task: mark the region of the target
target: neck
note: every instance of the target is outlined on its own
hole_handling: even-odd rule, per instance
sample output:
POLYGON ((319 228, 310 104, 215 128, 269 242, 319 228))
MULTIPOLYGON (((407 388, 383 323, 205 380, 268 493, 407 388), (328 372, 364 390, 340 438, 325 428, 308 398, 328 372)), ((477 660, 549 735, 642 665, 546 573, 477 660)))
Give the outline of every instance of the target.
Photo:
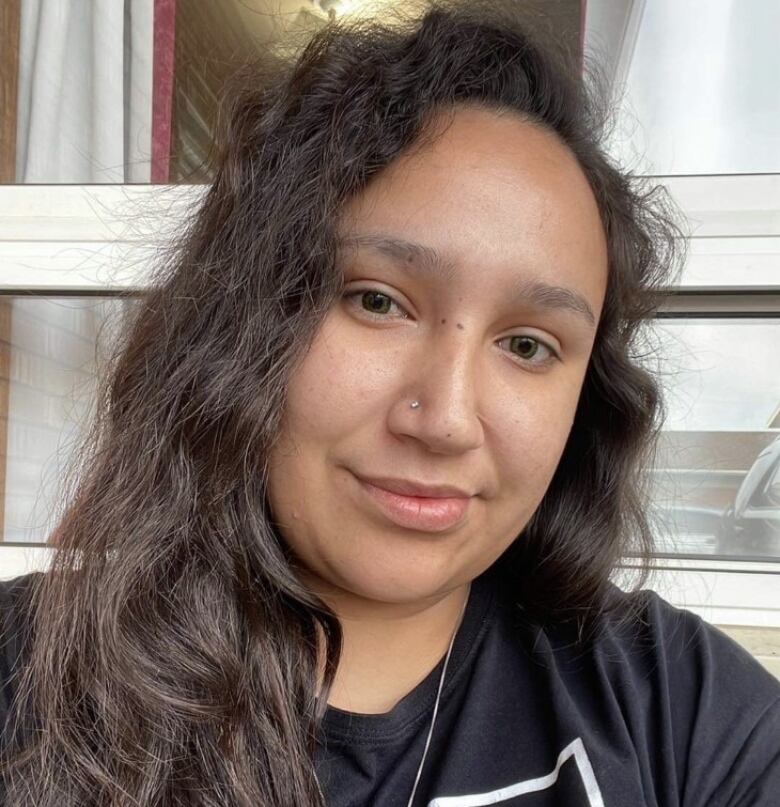
POLYGON ((328 697, 328 705, 346 711, 367 714, 377 714, 389 711, 433 670, 446 653, 452 637, 458 626, 471 587, 468 583, 419 603, 383 603, 367 600, 345 592, 330 592, 320 595, 339 617, 343 636, 342 652, 334 682, 328 697))

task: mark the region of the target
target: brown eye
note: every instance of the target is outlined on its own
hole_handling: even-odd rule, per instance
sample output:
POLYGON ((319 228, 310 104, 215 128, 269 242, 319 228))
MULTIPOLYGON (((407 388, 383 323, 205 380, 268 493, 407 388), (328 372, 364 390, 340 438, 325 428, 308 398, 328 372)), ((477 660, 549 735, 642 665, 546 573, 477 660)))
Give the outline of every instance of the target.
POLYGON ((391 319, 405 319, 409 317, 406 311, 393 297, 374 288, 375 289, 358 289, 344 293, 343 298, 349 307, 353 309, 357 315, 365 316, 365 313, 369 314, 369 318, 386 320, 391 319))
POLYGON ((510 338, 510 349, 524 359, 532 359, 537 353, 541 345, 539 341, 528 336, 515 336, 510 338))
POLYGON ((556 352, 544 342, 534 337, 527 335, 513 335, 500 341, 509 343, 509 350, 511 354, 522 362, 530 369, 542 370, 547 368, 559 359, 556 352))
POLYGON ((384 314, 389 313, 393 302, 389 296, 375 291, 365 291, 360 294, 361 302, 363 308, 373 314, 384 314))

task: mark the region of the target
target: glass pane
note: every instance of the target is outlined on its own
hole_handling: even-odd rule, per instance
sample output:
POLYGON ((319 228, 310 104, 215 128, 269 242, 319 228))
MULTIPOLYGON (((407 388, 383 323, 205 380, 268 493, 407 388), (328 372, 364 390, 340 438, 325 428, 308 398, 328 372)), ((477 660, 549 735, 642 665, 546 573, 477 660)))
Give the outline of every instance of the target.
POLYGON ((1 537, 6 542, 46 543, 62 489, 63 472, 75 441, 82 435, 95 401, 95 378, 121 317, 131 303, 129 299, 94 297, 16 297, 0 296, 2 365, 5 382, 0 406, 4 409, 2 439, 6 447, 5 463, 0 463, 3 507, 1 537))
POLYGON ((745 558, 780 560, 780 506, 776 500, 780 475, 780 408, 780 320, 763 318, 701 319, 659 319, 654 326, 654 335, 662 352, 660 361, 668 412, 656 467, 652 470, 654 486, 654 515, 661 551, 745 558))
POLYGON ((780 4, 775 0, 753 0, 744 4, 729 0, 709 0, 705 4, 673 0, 588 0, 585 20, 586 50, 601 64, 611 81, 619 109, 611 149, 618 162, 638 173, 665 175, 767 173, 780 172, 780 99, 776 78, 780 73, 780 50, 777 46, 777 33, 780 28, 780 4))

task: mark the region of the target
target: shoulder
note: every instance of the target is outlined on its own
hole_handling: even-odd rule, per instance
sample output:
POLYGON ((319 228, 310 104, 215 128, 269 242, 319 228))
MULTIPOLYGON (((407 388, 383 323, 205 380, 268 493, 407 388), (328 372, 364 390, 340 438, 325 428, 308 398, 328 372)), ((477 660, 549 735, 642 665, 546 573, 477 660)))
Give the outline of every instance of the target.
POLYGON ((518 628, 529 644, 532 656, 546 667, 551 666, 568 681, 592 677, 607 686, 613 685, 638 697, 662 694, 671 698, 680 698, 693 689, 716 688, 723 692, 734 691, 741 700, 748 698, 755 709, 759 710, 780 699, 780 682, 734 640, 693 612, 674 606, 655 592, 646 589, 626 594, 613 586, 610 595, 611 608, 591 619, 585 629, 574 622, 540 623, 525 614, 523 609, 510 604, 510 635, 516 636, 518 628))
POLYGON ((612 593, 614 608, 595 618, 587 631, 580 631, 575 623, 540 624, 514 606, 512 625, 507 624, 505 640, 518 648, 517 663, 529 667, 545 693, 551 716, 596 745, 619 749, 642 773, 645 788, 665 789, 661 803, 700 807, 731 807, 735 805, 774 805, 780 788, 780 682, 729 636, 690 611, 673 606, 657 594, 646 590, 627 595, 616 589, 612 593))
POLYGON ((29 636, 29 605, 32 586, 40 576, 42 572, 34 572, 7 580, 0 580, 0 731, 4 725, 13 700, 14 678, 21 664, 25 646, 29 636))
POLYGON ((620 694, 628 721, 635 731, 648 739, 648 752, 658 757, 657 744, 663 743, 673 750, 674 764, 684 793, 683 804, 771 804, 780 786, 780 682, 730 637, 692 612, 674 606, 652 591, 644 590, 625 597, 625 611, 606 618, 593 640, 590 653, 620 694))
POLYGON ((686 609, 675 607, 656 593, 647 589, 625 597, 628 616, 610 617, 605 622, 603 640, 606 644, 620 644, 634 648, 644 662, 639 664, 649 674, 662 672, 671 684, 716 688, 722 693, 734 691, 742 703, 759 710, 780 699, 780 682, 761 665, 740 645, 719 629, 686 609))
POLYGON ((5 580, 0 580, 0 638, 0 665, 16 662, 16 657, 11 652, 18 644, 19 639, 25 638, 28 632, 30 596, 34 585, 42 575, 41 571, 28 574, 5 580))
POLYGON ((0 627, 4 640, 11 634, 24 629, 29 618, 29 609, 30 597, 34 584, 43 576, 43 572, 34 572, 0 581, 0 627))
POLYGON ((605 667, 618 666, 620 676, 631 680, 635 692, 667 698, 676 715, 693 717, 697 708, 699 720, 714 722, 732 712, 739 712, 741 721, 759 720, 771 710, 777 710, 780 700, 780 682, 772 675, 740 645, 719 629, 692 612, 672 605, 655 592, 644 590, 623 596, 621 607, 601 620, 590 642, 589 652, 605 667))

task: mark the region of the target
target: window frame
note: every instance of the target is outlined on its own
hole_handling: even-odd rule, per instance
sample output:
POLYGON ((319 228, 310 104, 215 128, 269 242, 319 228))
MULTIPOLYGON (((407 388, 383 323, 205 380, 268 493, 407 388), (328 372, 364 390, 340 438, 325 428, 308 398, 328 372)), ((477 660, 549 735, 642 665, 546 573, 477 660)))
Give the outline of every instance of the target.
MULTIPOLYGON (((182 220, 195 209, 207 186, 113 185, 0 185, 0 294, 109 295, 142 289, 182 220)), ((677 556, 655 558, 649 585, 675 605, 689 609, 716 624, 780 628, 780 562, 731 561, 677 556)), ((698 239, 740 239, 744 256, 752 250, 780 257, 780 174, 650 178, 665 187, 690 222, 690 241, 694 248, 698 239)), ((775 283, 767 283, 766 261, 756 277, 737 265, 721 272, 717 282, 709 282, 700 269, 686 271, 659 315, 664 317, 727 316, 780 316, 780 271, 775 283)), ((45 545, 0 543, 0 580, 45 567, 52 550, 45 545)), ((616 581, 631 571, 629 561, 617 572, 616 581)))

